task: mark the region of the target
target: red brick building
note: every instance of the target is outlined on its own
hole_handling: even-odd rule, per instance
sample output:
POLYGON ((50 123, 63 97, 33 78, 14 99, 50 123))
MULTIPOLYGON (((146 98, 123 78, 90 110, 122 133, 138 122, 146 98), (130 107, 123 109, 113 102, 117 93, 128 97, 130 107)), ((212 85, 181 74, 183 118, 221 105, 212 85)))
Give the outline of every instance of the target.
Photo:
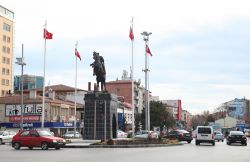
MULTIPOLYGON (((123 96, 124 98, 124 102, 126 102, 132 104, 132 81, 130 80, 117 80, 115 81, 111 81, 106 83, 106 88, 109 93, 112 93, 117 95, 118 96, 123 96)), ((134 85, 134 101, 135 113, 141 113, 143 108, 144 108, 144 100, 145 88, 144 88, 140 86, 140 82, 136 82, 135 80, 134 85)))

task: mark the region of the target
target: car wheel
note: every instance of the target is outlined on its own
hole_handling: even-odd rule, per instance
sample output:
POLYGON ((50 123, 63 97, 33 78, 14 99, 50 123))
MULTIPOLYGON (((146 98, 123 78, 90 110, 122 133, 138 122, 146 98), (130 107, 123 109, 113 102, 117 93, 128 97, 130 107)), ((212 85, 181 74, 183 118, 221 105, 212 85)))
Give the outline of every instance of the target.
POLYGON ((14 148, 17 150, 19 150, 21 146, 20 143, 16 142, 14 144, 14 148))
POLYGON ((188 140, 190 141, 186 141, 189 143, 191 143, 191 140, 188 140))
POLYGON ((30 150, 34 148, 33 147, 29 147, 30 150))
POLYGON ((59 147, 54 148, 57 150, 58 150, 61 148, 59 147))
POLYGON ((231 145, 231 142, 228 142, 228 145, 231 145))
POLYGON ((194 143, 197 145, 199 145, 199 142, 197 141, 194 143))
POLYGON ((212 145, 215 146, 215 142, 212 142, 212 145))
POLYGON ((4 144, 3 143, 2 139, 0 139, 0 145, 4 144))
POLYGON ((247 143, 245 143, 245 146, 247 146, 247 143))
POLYGON ((41 145, 42 150, 47 150, 48 148, 48 143, 47 142, 43 142, 41 145))
POLYGON ((221 141, 224 142, 224 140, 221 141))

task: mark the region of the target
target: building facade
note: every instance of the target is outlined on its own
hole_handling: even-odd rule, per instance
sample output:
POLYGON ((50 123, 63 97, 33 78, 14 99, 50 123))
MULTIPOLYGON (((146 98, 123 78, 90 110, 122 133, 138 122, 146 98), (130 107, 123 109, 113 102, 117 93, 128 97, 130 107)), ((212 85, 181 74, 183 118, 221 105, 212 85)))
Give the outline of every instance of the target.
POLYGON ((250 114, 250 109, 249 100, 244 98, 240 99, 236 98, 235 99, 221 104, 221 106, 217 109, 220 109, 224 111, 226 111, 228 116, 231 117, 235 118, 239 120, 243 120, 244 118, 244 116, 249 116, 250 114))
MULTIPOLYGON (((39 88, 43 88, 43 82, 44 78, 41 76, 27 75, 23 75, 23 89, 26 90, 34 89, 39 88)), ((21 77, 19 74, 18 76, 14 76, 14 91, 20 91, 21 89, 21 77)))
POLYGON ((13 88, 13 46, 14 34, 13 36, 14 28, 14 12, 11 11, 4 7, 0 5, 0 54, 0 81, 0 96, 4 96, 9 93, 12 92, 13 88))
MULTIPOLYGON (((68 130, 74 130, 75 110, 75 104, 73 98, 74 93, 75 89, 71 87, 63 85, 54 85, 52 86, 46 87, 45 110, 45 115, 44 126, 54 132, 56 136, 61 136, 68 130)), ((31 90, 24 90, 24 105, 23 114, 24 128, 41 128, 42 103, 42 89, 35 89, 31 90)), ((21 113, 21 96, 17 94, 16 95, 0 97, 0 127, 3 129, 20 129, 21 113)), ((84 107, 84 94, 81 92, 85 92, 84 90, 78 89, 76 99, 77 102, 76 107, 76 111, 77 131, 82 132, 83 125, 84 107)))
POLYGON ((171 112, 176 120, 177 121, 181 121, 182 117, 182 107, 181 100, 179 99, 177 100, 164 100, 160 101, 166 106, 166 110, 167 108, 169 112, 170 110, 170 114, 171 112))
MULTIPOLYGON (((124 98, 124 102, 126 102, 132 104, 132 81, 130 80, 117 80, 115 81, 111 81, 106 83, 106 88, 109 93, 112 93, 117 95, 118 96, 123 96, 124 98)), ((135 113, 142 113, 142 111, 145 106, 145 88, 140 85, 140 81, 136 82, 135 80, 134 85, 134 103, 135 113)))

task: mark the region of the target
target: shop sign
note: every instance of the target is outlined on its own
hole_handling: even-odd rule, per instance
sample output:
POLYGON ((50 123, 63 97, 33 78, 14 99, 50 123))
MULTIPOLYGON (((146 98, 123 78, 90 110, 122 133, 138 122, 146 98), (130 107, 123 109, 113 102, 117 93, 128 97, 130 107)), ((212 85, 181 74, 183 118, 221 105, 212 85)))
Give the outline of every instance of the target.
MULTIPOLYGON (((23 121, 25 122, 36 121, 40 121, 40 116, 23 116, 23 121)), ((21 116, 10 116, 9 119, 10 122, 20 122, 21 120, 21 116)))
MULTIPOLYGON (((42 104, 24 104, 23 111, 23 115, 41 115, 42 113, 42 104)), ((6 105, 5 110, 5 115, 8 116, 21 116, 21 105, 6 105)))

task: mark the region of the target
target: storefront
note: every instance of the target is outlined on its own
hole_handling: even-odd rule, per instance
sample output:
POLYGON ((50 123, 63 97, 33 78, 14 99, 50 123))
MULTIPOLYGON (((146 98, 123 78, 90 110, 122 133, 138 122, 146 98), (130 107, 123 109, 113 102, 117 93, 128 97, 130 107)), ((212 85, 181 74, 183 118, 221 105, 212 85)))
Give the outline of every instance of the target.
MULTIPOLYGON (((61 136, 69 130, 73 130, 74 128, 74 122, 44 122, 44 127, 48 129, 50 129, 50 131, 54 132, 55 136, 61 136)), ((14 122, 6 122, 4 123, 0 123, 0 127, 6 129, 10 129, 19 130, 20 128, 20 123, 14 122)), ((41 128, 41 122, 31 122, 29 123, 23 123, 23 128, 26 129, 36 129, 41 128)), ((82 128, 83 130, 82 123, 81 125, 78 121, 76 125, 77 131, 81 132, 82 128)))

